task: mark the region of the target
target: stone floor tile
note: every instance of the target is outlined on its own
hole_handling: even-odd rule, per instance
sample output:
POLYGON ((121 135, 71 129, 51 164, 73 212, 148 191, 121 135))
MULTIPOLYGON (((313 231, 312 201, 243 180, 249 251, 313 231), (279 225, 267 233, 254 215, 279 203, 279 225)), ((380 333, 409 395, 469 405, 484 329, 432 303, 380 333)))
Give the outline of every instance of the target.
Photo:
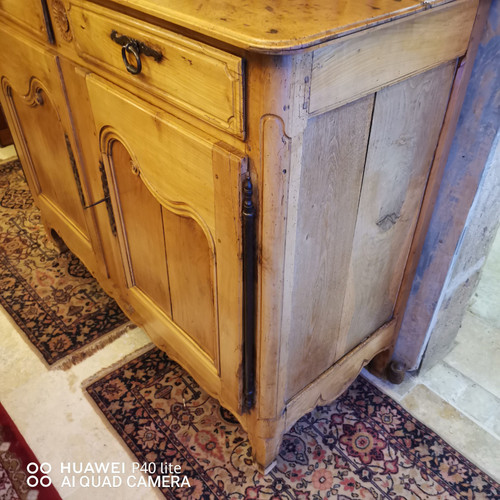
POLYGON ((500 329, 500 231, 498 231, 482 271, 481 277, 476 290, 471 300, 470 308, 471 312, 489 322, 493 325, 500 329))
POLYGON ((456 339, 457 343, 453 350, 444 358, 445 362, 500 399, 500 329, 496 328, 468 311, 463 319, 462 326, 456 339))
POLYGON ((496 420, 500 423, 500 399, 476 384, 473 384, 464 391, 456 401, 456 407, 464 413, 471 416, 478 422, 486 427, 493 426, 496 420))
POLYGON ((466 377, 460 372, 445 363, 440 362, 420 377, 420 381, 448 402, 453 403, 474 383, 466 377))
MULTIPOLYGON (((84 361, 68 370, 50 370, 42 363, 33 350, 5 316, 4 312, 0 310, 0 334, 3 342, 0 351, 0 400, 39 460, 51 464, 53 469, 50 475, 63 499, 84 500, 89 499, 89 490, 85 488, 60 487, 65 474, 61 469, 61 463, 74 462, 117 462, 124 463, 127 471, 131 471, 134 459, 119 438, 104 420, 81 389, 82 381, 140 348, 150 344, 150 340, 141 329, 134 328, 84 361)), ((110 498, 110 489, 92 490, 92 500, 107 500, 111 498, 119 498, 125 500, 146 500, 158 498, 156 490, 149 488, 130 488, 125 484, 114 490, 110 498)))
POLYGON ((414 416, 433 430, 470 460, 495 479, 500 481, 500 441, 465 416, 424 385, 418 384, 402 399, 401 404, 414 416))
POLYGON ((382 391, 386 394, 393 398, 394 400, 399 401, 417 384, 417 378, 411 373, 407 372, 405 376, 404 380, 401 384, 397 385, 392 384, 385 380, 379 378, 373 375, 365 368, 361 372, 362 375, 382 391))

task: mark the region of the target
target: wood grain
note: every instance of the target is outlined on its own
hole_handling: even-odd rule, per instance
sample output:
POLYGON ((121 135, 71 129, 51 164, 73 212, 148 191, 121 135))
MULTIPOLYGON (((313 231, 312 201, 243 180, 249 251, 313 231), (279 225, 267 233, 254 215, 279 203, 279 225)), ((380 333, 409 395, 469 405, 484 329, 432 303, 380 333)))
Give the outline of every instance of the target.
POLYGON ((291 328, 289 343, 289 364, 294 367, 288 380, 286 400, 290 398, 332 365, 336 357, 336 339, 340 330, 340 323, 348 275, 349 263, 369 134, 374 98, 371 96, 310 120, 304 134, 304 140, 295 249, 291 328))
POLYGON ((205 233, 194 219, 178 215, 167 209, 162 208, 166 254, 169 273, 169 285, 172 304, 172 317, 175 323, 191 336, 214 361, 216 357, 216 349, 218 345, 218 329, 216 311, 216 294, 215 257, 214 250, 207 240, 205 233))
POLYGON ((27 146, 32 161, 35 166, 34 173, 36 177, 35 182, 39 187, 39 197, 43 197, 65 216, 71 220, 82 233, 86 233, 86 223, 68 154, 65 137, 65 131, 61 125, 57 109, 52 97, 44 91, 32 80, 34 85, 32 94, 37 94, 33 99, 25 97, 24 93, 28 88, 30 75, 26 75, 25 88, 12 90, 12 107, 27 139, 27 146), (40 134, 39 131, 44 127, 51 130, 51 134, 40 134), (34 99, 41 99, 44 104, 38 105, 34 99), (54 165, 58 165, 57 175, 54 175, 54 165), (66 189, 60 189, 63 184, 66 189))
MULTIPOLYGON (((36 135, 27 114, 19 121, 9 107, 8 116, 36 197, 43 183, 55 181, 56 175, 37 184, 29 148, 57 156, 63 144, 57 140, 61 130, 68 136, 83 183, 83 192, 88 203, 102 201, 98 161, 105 163, 118 230, 116 239, 107 223, 104 202, 83 212, 84 233, 58 209, 65 195, 52 188, 53 204, 37 198, 49 228, 58 227, 70 241, 85 240, 91 271, 99 276, 96 261, 101 246, 108 262, 104 283, 125 310, 171 358, 182 364, 206 391, 234 413, 249 434, 255 459, 264 469, 273 465, 285 428, 319 403, 329 402, 341 392, 372 357, 393 347, 409 277, 401 283, 403 269, 410 270, 416 261, 418 245, 409 243, 421 239, 424 225, 417 221, 424 190, 428 185, 421 220, 427 219, 438 178, 427 176, 447 102, 454 66, 446 61, 464 53, 477 0, 376 0, 289 1, 283 4, 214 0, 199 3, 156 0, 61 1, 68 9, 73 39, 50 46, 21 18, 28 1, 18 8, 9 0, 0 0, 3 22, 0 35, 0 72, 7 68, 11 88, 29 87, 14 99, 30 99, 36 112, 37 99, 50 100, 52 110, 35 128, 41 138, 25 140, 24 130, 36 135), (251 174, 257 215, 256 405, 244 414, 241 407, 242 317, 241 180, 244 173, 251 174), (124 70, 120 47, 109 38, 113 28, 162 51, 161 63, 142 55, 143 71, 134 77, 124 70), (94 212, 99 232, 93 230, 94 212)), ((3 77, 2 104, 12 103, 3 77)), ((451 108, 459 104, 452 94, 451 108)))
POLYGON ((116 202, 114 209, 117 216, 117 227, 120 229, 123 253, 122 257, 128 278, 128 287, 137 287, 170 317, 172 317, 167 264, 166 266, 163 223, 161 206, 143 183, 139 175, 132 170, 133 162, 129 153, 122 143, 114 139, 107 147, 112 178, 111 186, 116 185, 116 192, 112 194, 116 202), (144 258, 145 251, 149 257, 144 258))
POLYGON ((242 230, 240 216, 241 208, 241 188, 242 176, 248 172, 248 160, 238 151, 230 148, 220 141, 212 149, 214 185, 216 203, 215 208, 216 231, 215 236, 218 292, 217 297, 219 329, 219 372, 224 390, 226 403, 238 413, 241 413, 242 395, 241 369, 242 353, 242 292, 243 288, 242 277, 242 230))
POLYGON ((180 203, 204 224, 213 233, 215 229, 213 176, 211 167, 213 139, 202 132, 194 132, 174 117, 101 79, 93 75, 87 77, 90 98, 97 129, 101 131, 101 142, 108 132, 118 130, 121 136, 126 138, 126 145, 141 173, 141 178, 159 202, 165 204, 180 203))
POLYGON ((239 200, 240 177, 245 165, 243 155, 200 131, 195 131, 166 113, 89 74, 87 80, 90 101, 101 144, 111 178, 109 183, 117 188, 111 192, 116 216, 123 229, 119 232, 124 266, 129 268, 129 289, 125 298, 136 311, 142 324, 152 331, 155 340, 163 347, 167 338, 178 361, 192 368, 193 362, 184 356, 189 356, 204 360, 203 367, 209 359, 218 374, 223 366, 227 387, 235 388, 223 399, 229 407, 237 411, 240 403, 238 371, 241 361, 241 229, 238 222, 240 210, 239 200), (111 168, 116 161, 114 151, 118 144, 124 144, 127 150, 120 161, 120 171, 111 168), (224 314, 222 336, 228 342, 220 345, 218 301, 224 314), (163 339, 159 324, 167 326, 163 339), (109 144, 115 144, 109 152, 109 144))
POLYGON ((12 19, 15 23, 19 24, 33 36, 42 40, 46 39, 46 33, 42 8, 40 0, 24 0, 21 2, 18 0, 0 0, 0 14, 8 19, 12 19))
MULTIPOLYGON (((70 112, 72 127, 77 138, 75 152, 82 167, 81 172, 82 184, 87 187, 86 196, 87 203, 91 205, 104 199, 104 194, 101 175, 99 168, 100 160, 99 146, 87 90, 85 78, 88 71, 62 56, 59 60, 59 65, 64 83, 66 97, 70 112)), ((91 209, 86 209, 86 214, 96 222, 88 227, 92 244, 92 249, 98 264, 95 268, 87 263, 87 267, 93 267, 92 271, 105 286, 106 291, 114 297, 119 293, 118 289, 126 287, 126 282, 117 239, 110 229, 110 223, 106 203, 99 203, 91 209)))
POLYGON ((88 5, 88 1, 83 9, 74 5, 70 12, 78 54, 86 60, 97 63, 108 71, 112 71, 121 79, 129 80, 151 92, 159 95, 165 99, 218 127, 240 136, 244 134, 243 107, 243 79, 241 58, 200 43, 196 43, 183 36, 157 29, 152 25, 139 24, 133 19, 101 7, 88 5), (159 62, 145 55, 141 55, 142 71, 137 75, 128 74, 122 59, 121 46, 111 39, 110 35, 113 30, 121 35, 125 35, 141 42, 162 54, 162 58, 159 62))
MULTIPOLYGON (((16 143, 17 152, 22 162, 30 188, 37 204, 42 209, 45 226, 57 232, 73 252, 92 268, 96 267, 95 256, 89 238, 89 228, 92 224, 92 219, 85 214, 77 188, 74 172, 78 172, 81 179, 81 167, 75 154, 69 155, 68 148, 69 143, 73 153, 77 150, 64 96, 64 89, 59 70, 57 57, 44 51, 39 45, 11 30, 6 25, 5 30, 0 30, 0 75, 2 84, 1 103, 16 143)), ((86 187, 82 182, 82 192, 84 199, 88 195, 86 187)))
POLYGON ((322 43, 337 37, 382 24, 426 9, 444 0, 431 0, 424 2, 417 0, 377 0, 376 4, 362 0, 331 0, 312 3, 304 0, 289 0, 278 5, 267 0, 256 0, 252 2, 217 0, 208 0, 201 3, 187 2, 183 0, 114 0, 115 4, 137 10, 155 18, 233 45, 241 48, 269 53, 278 53, 322 43))
POLYGON ((379 92, 376 98, 366 164, 351 257, 352 281, 354 285, 353 306, 343 306, 349 319, 343 320, 346 330, 341 333, 338 342, 338 351, 340 355, 347 352, 391 318, 398 293, 422 199, 447 104, 454 72, 454 64, 448 64, 412 78, 379 92))
POLYGON ((394 332, 396 322, 393 320, 383 325, 368 338, 348 354, 343 357, 328 370, 286 404, 286 422, 285 429, 289 429, 299 418, 319 405, 329 404, 345 391, 367 363, 379 352, 385 349, 394 332))
POLYGON ((309 112, 313 113, 322 112, 376 91, 386 86, 454 59, 465 54, 478 0, 459 0, 439 9, 432 10, 420 16, 406 19, 320 49, 314 53, 314 62, 311 80, 311 91, 309 112))

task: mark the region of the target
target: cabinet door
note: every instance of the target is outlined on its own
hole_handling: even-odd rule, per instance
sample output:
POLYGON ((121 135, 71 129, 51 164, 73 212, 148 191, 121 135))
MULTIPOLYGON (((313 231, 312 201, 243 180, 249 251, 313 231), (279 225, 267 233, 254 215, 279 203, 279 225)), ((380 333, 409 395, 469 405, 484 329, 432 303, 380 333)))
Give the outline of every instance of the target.
POLYGON ((212 393, 220 395, 220 377, 227 378, 233 403, 228 405, 235 409, 238 397, 238 367, 241 361, 241 332, 240 187, 245 161, 242 156, 229 150, 209 136, 192 130, 175 118, 95 76, 91 75, 86 79, 109 186, 128 289, 128 299, 142 318, 146 329, 157 343, 173 357, 188 367, 212 393))
POLYGON ((93 255, 88 233, 86 217, 83 206, 85 200, 80 179, 72 136, 71 126, 58 67, 57 57, 47 53, 36 45, 15 36, 6 31, 0 30, 0 52, 1 92, 2 104, 16 142, 16 146, 30 187, 47 226, 56 231, 76 254, 86 260, 84 256, 93 255))

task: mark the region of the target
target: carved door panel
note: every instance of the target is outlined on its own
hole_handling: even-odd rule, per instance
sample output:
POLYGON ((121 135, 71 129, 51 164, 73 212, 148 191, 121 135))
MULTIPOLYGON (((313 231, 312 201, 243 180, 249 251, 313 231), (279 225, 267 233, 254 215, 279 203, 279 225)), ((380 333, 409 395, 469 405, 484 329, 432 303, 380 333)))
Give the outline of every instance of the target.
POLYGON ((76 156, 68 110, 66 105, 57 57, 46 53, 31 42, 22 40, 6 31, 1 33, 0 40, 1 96, 3 108, 15 139, 17 149, 31 190, 48 226, 56 231, 77 255, 83 256, 92 254, 86 215, 83 208, 85 197, 77 164, 76 156))
POLYGON ((143 319, 146 330, 172 355, 206 380, 202 366, 208 367, 216 377, 227 377, 235 388, 230 406, 236 409, 238 396, 238 372, 241 361, 241 298, 240 185, 246 161, 243 157, 226 149, 209 136, 186 128, 179 120, 91 74, 87 79, 89 94, 109 186, 130 302, 143 319))

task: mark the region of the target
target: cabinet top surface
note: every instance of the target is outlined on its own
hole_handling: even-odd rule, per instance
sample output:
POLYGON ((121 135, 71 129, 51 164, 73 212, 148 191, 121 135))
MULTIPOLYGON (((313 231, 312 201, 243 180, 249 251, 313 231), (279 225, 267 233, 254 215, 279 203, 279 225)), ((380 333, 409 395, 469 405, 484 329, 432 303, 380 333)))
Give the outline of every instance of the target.
POLYGON ((370 27, 375 26, 428 9, 454 0, 303 0, 111 0, 115 4, 133 9, 232 45, 249 50, 270 53, 281 53, 305 48, 337 38, 370 27))

